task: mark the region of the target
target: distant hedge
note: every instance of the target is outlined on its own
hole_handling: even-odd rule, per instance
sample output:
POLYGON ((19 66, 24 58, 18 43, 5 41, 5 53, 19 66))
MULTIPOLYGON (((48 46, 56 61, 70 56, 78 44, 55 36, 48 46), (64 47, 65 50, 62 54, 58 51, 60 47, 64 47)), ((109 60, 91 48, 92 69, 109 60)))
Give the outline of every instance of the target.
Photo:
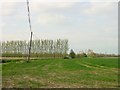
POLYGON ((22 57, 24 55, 21 53, 2 53, 2 57, 22 57))

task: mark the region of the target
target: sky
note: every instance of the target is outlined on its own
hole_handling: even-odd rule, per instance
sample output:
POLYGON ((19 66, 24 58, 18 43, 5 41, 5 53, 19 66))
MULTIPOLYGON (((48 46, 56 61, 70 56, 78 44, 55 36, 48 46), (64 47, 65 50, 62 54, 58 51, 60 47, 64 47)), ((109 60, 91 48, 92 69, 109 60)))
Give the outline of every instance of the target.
MULTIPOLYGON (((62 0, 29 0, 30 2, 30 14, 31 18, 32 30, 34 34, 33 39, 54 39, 52 40, 59 39, 68 39, 69 41, 69 49, 73 49, 75 52, 84 51, 90 49, 91 49, 96 52, 101 53, 106 53, 117 54, 118 52, 118 1, 116 0, 73 0, 62 0)), ((26 0, 2 0, 2 2, 0 6, 0 28, 1 26, 0 33, 0 39, 1 41, 14 40, 29 40, 30 36, 29 25, 28 21, 26 0)))

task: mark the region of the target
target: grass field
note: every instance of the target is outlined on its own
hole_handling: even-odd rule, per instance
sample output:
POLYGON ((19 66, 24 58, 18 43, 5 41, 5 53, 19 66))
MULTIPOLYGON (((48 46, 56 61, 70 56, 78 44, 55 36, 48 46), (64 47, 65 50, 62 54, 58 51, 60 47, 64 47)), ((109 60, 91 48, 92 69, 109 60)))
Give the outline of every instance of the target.
POLYGON ((19 88, 30 88, 28 87, 37 88, 54 88, 52 87, 60 88, 64 88, 62 87, 69 88, 113 88, 118 87, 118 59, 116 58, 83 58, 79 59, 75 58, 77 59, 55 59, 37 60, 33 60, 29 63, 24 62, 26 61, 17 62, 13 61, 13 62, 4 63, 2 67, 2 79, 3 79, 2 83, 3 87, 12 88, 14 87, 19 88))

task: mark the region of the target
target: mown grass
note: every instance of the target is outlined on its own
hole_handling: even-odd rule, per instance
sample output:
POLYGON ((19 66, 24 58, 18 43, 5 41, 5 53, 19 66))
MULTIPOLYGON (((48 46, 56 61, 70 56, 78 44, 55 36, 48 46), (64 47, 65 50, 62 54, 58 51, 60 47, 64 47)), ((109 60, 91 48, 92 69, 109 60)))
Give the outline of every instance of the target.
POLYGON ((79 88, 77 87, 84 88, 113 88, 118 86, 118 59, 116 58, 82 58, 80 59, 56 59, 38 60, 33 60, 29 63, 27 63, 24 61, 10 62, 3 64, 2 69, 2 73, 3 79, 2 83, 3 87, 12 88, 12 87, 23 88, 30 88, 28 87, 37 88, 51 88, 55 87, 59 88, 64 87, 79 88))

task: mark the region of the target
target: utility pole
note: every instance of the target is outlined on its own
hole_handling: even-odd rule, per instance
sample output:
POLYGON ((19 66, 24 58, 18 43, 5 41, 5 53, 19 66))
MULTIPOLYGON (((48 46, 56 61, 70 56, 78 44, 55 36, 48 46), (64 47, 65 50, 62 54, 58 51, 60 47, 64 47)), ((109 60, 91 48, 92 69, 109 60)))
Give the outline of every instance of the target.
POLYGON ((27 62, 31 61, 30 60, 31 50, 32 38, 33 32, 31 32, 30 41, 29 52, 28 57, 28 61, 27 62))
POLYGON ((29 2, 28 0, 27 0, 27 4, 28 14, 29 25, 31 34, 30 39, 30 44, 29 49, 28 58, 27 62, 31 61, 30 60, 31 49, 32 39, 33 33, 31 29, 31 26, 30 15, 29 2))

